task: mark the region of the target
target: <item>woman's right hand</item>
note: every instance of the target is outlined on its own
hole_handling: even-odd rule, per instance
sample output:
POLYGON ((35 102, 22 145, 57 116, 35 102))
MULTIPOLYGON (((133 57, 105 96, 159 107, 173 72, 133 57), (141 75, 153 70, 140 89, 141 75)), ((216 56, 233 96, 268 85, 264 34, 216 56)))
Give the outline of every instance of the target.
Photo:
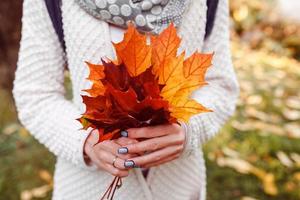
POLYGON ((122 177, 126 177, 129 173, 129 169, 124 167, 124 161, 131 158, 137 155, 129 154, 119 154, 118 149, 127 144, 133 144, 137 142, 137 140, 124 137, 114 140, 108 140, 95 144, 99 141, 98 136, 99 138, 98 130, 94 129, 90 134, 86 140, 84 147, 84 152, 88 158, 84 161, 89 165, 93 163, 100 169, 104 170, 111 174, 115 176, 122 177), (116 159, 113 167, 113 162, 116 157, 116 159))

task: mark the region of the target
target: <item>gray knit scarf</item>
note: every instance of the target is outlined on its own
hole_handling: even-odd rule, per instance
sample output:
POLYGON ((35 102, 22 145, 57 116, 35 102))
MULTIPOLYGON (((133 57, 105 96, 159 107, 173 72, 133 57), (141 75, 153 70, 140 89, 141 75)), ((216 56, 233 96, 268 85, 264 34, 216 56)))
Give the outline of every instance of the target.
POLYGON ((139 31, 146 32, 150 32, 156 34, 158 34, 172 22, 173 22, 176 27, 180 25, 182 18, 184 12, 188 6, 191 0, 75 0, 83 9, 93 16, 97 18, 116 25, 123 28, 126 28, 129 21, 131 21, 136 27, 139 31))

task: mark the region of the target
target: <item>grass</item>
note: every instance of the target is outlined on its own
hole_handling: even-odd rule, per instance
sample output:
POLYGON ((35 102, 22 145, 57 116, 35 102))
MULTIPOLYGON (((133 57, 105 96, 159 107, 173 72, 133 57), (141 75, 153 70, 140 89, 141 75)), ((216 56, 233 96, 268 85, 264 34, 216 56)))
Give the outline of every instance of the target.
MULTIPOLYGON (((13 102, 9 93, 2 91, 0 92, 1 106, 1 114, 0 139, 0 156, 1 160, 0 165, 0 199, 13 200, 20 199, 20 196, 23 191, 45 184, 44 180, 40 178, 39 173, 43 170, 53 173, 55 159, 53 155, 34 139, 29 134, 16 120, 16 113, 13 107, 13 102)), ((50 199, 51 194, 49 192, 44 199, 50 199)))

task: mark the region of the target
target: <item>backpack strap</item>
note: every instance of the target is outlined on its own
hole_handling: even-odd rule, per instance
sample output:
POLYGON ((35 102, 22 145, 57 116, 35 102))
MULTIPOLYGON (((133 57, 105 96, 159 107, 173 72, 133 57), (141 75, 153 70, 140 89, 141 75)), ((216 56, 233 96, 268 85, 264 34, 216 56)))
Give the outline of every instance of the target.
POLYGON ((220 0, 207 0, 207 17, 205 33, 205 39, 208 38, 212 31, 214 24, 216 13, 219 1, 220 0))
MULTIPOLYGON (((65 50, 65 44, 63 31, 62 22, 61 2, 61 0, 45 0, 46 6, 53 25, 60 42, 64 50, 65 50)), ((219 0, 207 0, 207 21, 206 26, 205 39, 211 34, 213 27, 216 13, 219 0)))
POLYGON ((65 51, 65 45, 63 29, 62 20, 61 4, 61 0, 45 0, 45 3, 50 17, 54 28, 60 42, 64 51, 65 51))

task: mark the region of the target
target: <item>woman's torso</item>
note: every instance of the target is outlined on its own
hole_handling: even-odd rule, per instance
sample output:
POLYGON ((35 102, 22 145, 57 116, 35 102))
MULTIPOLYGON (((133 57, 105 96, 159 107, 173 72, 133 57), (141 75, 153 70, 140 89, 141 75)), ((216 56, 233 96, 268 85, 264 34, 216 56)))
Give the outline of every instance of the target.
MULTIPOLYGON (((101 57, 116 58, 111 41, 119 42, 122 38, 122 30, 110 27, 107 23, 94 18, 81 9, 74 1, 67 0, 63 0, 62 10, 64 34, 66 45, 66 56, 68 63, 73 90, 73 102, 83 113, 85 109, 81 98, 82 90, 90 87, 92 85, 85 79, 88 75, 88 69, 84 62, 87 61, 94 63, 99 63, 101 57)), ((123 187, 118 190, 115 199, 138 200, 150 199, 161 200, 175 199, 182 200, 194 200, 198 198, 199 192, 202 197, 205 195, 205 171, 203 158, 201 150, 196 154, 186 158, 179 159, 169 163, 151 169, 146 182, 143 176, 140 169, 134 169, 129 176, 124 179, 123 187)), ((65 199, 98 199, 114 177, 103 171, 87 171, 76 167, 59 157, 56 165, 55 178, 54 199, 58 200, 65 199)), ((205 31, 206 7, 206 0, 194 0, 184 16, 178 32, 182 38, 182 42, 180 51, 185 50, 187 57, 196 50, 201 50, 205 31)))

